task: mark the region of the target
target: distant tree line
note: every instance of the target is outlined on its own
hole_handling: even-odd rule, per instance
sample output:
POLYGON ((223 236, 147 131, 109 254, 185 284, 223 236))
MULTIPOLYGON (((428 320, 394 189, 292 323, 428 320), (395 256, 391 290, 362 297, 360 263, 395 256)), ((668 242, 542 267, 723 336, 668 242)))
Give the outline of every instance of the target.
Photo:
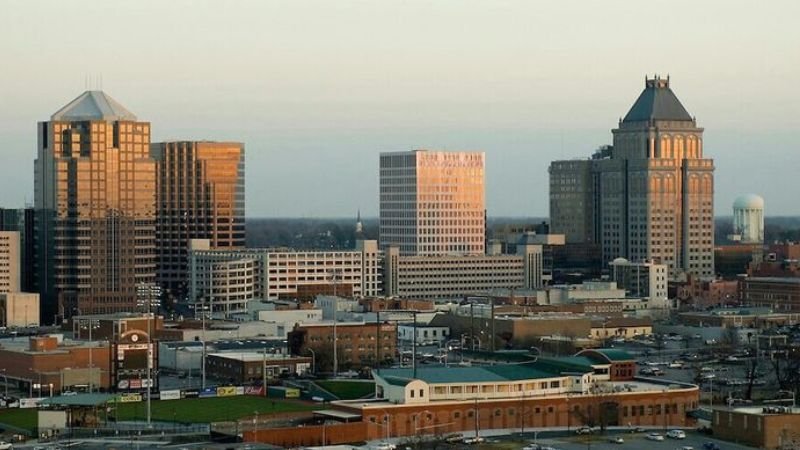
MULTIPOLYGON (((354 249, 356 238, 356 218, 344 219, 340 218, 328 219, 281 218, 277 219, 263 218, 246 219, 247 247, 290 247, 298 250, 319 249, 354 249)), ((377 239, 378 233, 378 224, 377 219, 362 219, 364 239, 377 239)))

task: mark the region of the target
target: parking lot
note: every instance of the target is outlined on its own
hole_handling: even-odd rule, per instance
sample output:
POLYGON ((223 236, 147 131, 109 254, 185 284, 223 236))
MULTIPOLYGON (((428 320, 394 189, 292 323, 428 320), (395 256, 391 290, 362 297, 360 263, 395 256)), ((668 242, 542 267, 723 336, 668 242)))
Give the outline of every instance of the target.
MULTIPOLYGON (((549 446, 558 450, 584 450, 588 449, 597 450, 620 450, 624 449, 637 450, 647 449, 652 450, 680 450, 685 447, 691 447, 696 450, 704 450, 703 444, 711 442, 717 444, 720 450, 752 450, 752 447, 720 441, 698 433, 687 433, 686 439, 672 439, 666 438, 662 441, 653 441, 646 439, 646 433, 610 435, 606 436, 593 436, 589 437, 579 436, 572 436, 563 438, 543 439, 538 440, 538 444, 549 446), (610 436, 621 436, 625 442, 621 444, 608 442, 610 436)), ((501 447, 502 443, 497 443, 498 448, 510 448, 507 444, 501 447)), ((527 444, 521 443, 518 448, 522 449, 527 444)), ((489 443, 485 448, 490 449, 493 444, 489 443)), ((534 441, 526 441, 530 444, 534 441)))

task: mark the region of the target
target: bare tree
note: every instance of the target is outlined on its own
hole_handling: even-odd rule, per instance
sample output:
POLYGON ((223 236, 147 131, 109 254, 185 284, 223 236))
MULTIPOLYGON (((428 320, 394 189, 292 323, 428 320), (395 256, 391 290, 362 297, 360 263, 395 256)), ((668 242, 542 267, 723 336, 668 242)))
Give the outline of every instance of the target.
POLYGON ((740 338, 738 329, 734 327, 727 327, 723 329, 722 334, 720 338, 720 350, 724 351, 728 353, 732 353, 740 344, 740 338))
POLYGON ((776 375, 780 390, 793 392, 797 395, 800 394, 800 350, 792 346, 784 346, 783 351, 774 352, 771 360, 774 371, 776 375))

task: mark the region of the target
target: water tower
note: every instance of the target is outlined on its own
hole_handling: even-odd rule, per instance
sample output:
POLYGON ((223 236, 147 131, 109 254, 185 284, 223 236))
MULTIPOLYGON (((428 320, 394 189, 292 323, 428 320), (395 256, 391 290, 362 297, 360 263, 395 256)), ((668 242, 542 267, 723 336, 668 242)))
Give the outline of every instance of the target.
POLYGON ((764 239, 764 199, 758 195, 752 194, 746 194, 737 198, 733 205, 733 234, 740 236, 740 243, 763 243, 764 239))

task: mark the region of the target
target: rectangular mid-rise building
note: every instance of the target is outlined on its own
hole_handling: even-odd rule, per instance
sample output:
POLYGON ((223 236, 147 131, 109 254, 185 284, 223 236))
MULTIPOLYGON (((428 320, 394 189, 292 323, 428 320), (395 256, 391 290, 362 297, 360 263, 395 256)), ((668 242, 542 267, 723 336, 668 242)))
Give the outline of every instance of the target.
POLYGON ((246 302, 256 299, 275 299, 296 297, 309 287, 318 287, 319 293, 331 293, 335 291, 337 295, 351 295, 355 297, 373 297, 380 294, 381 282, 379 259, 376 241, 358 241, 356 250, 340 251, 296 251, 289 249, 208 249, 207 241, 195 240, 189 253, 189 282, 188 297, 190 302, 198 303, 207 302, 215 312, 227 314, 246 312, 246 302))
POLYGON ((381 153, 380 158, 380 204, 379 241, 383 251, 390 246, 398 246, 402 255, 416 255, 483 254, 485 249, 485 154, 481 152, 455 152, 415 150, 413 151, 381 153))

